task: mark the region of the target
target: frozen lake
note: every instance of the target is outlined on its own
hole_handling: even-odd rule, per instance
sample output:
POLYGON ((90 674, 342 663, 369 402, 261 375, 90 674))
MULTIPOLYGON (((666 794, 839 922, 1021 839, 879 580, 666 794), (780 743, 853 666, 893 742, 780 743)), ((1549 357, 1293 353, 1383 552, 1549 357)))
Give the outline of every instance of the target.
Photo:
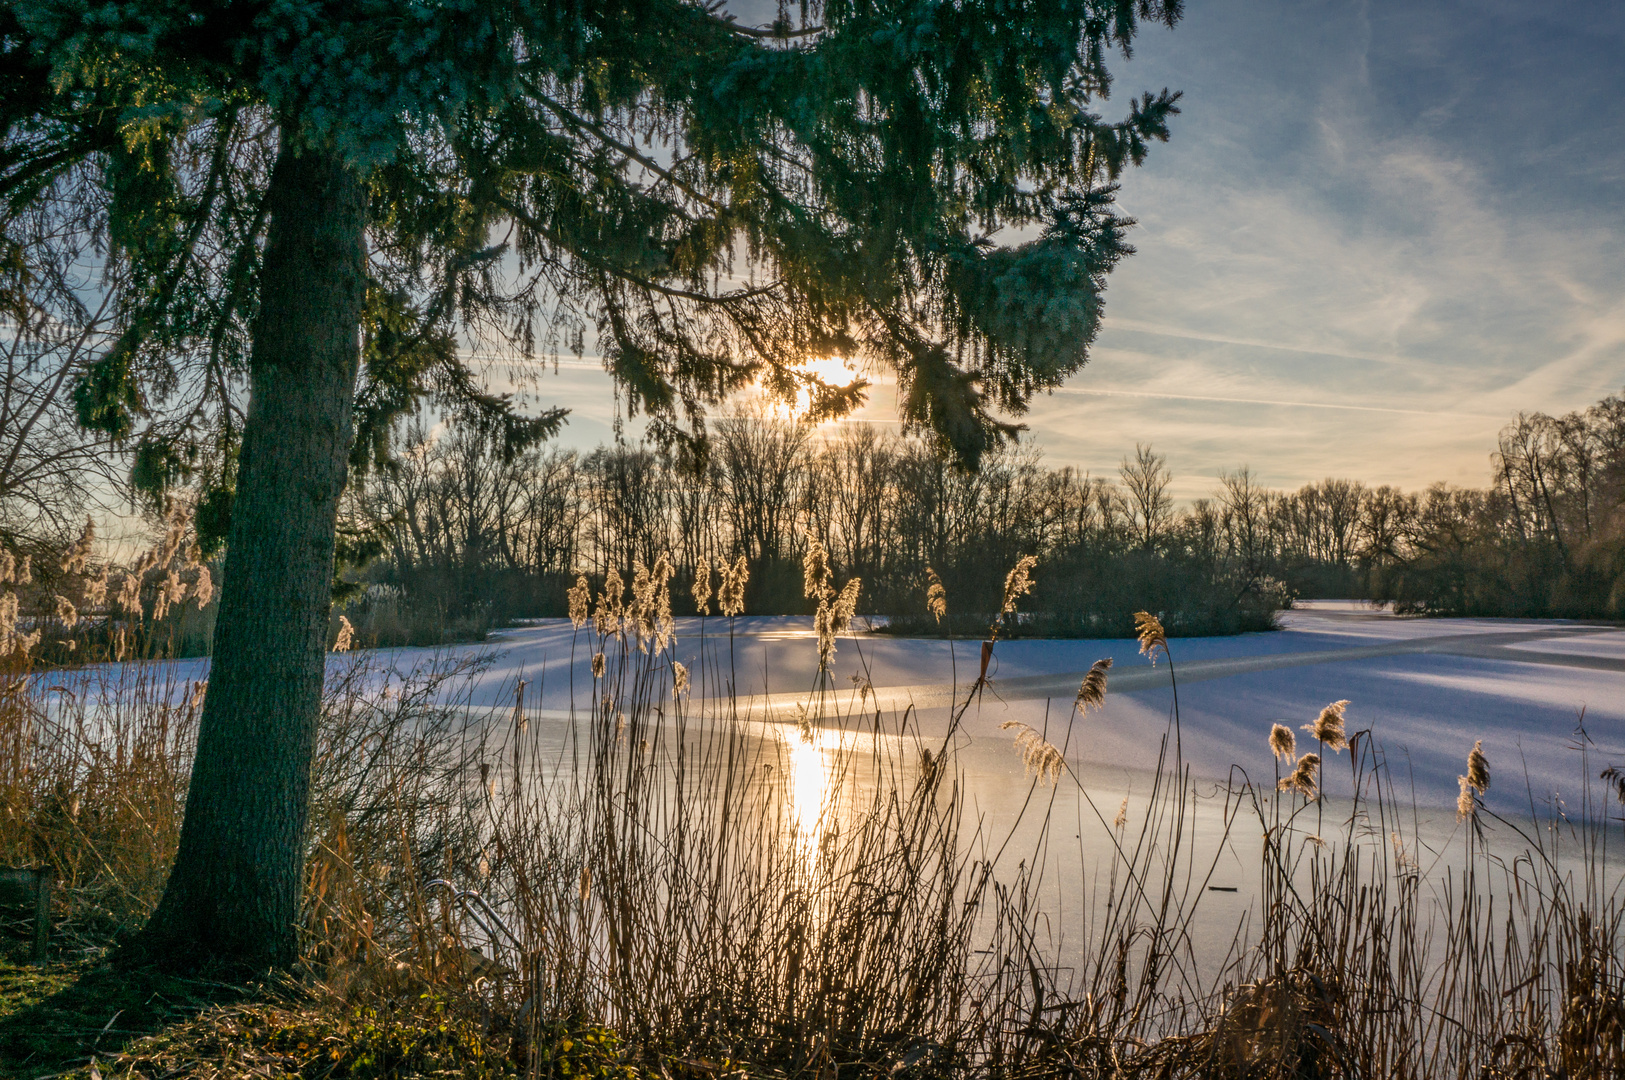
MULTIPOLYGON (((1131 639, 1000 641, 989 668, 990 684, 965 713, 953 738, 966 806, 967 844, 1004 879, 1028 872, 1057 960, 1071 960, 1099 914, 1100 880, 1113 863, 1111 820, 1126 798, 1128 838, 1151 816, 1154 775, 1178 687, 1183 751, 1197 797, 1189 809, 1186 865, 1195 873, 1187 933, 1204 965, 1213 970, 1260 900, 1260 822, 1226 800, 1248 780, 1272 793, 1277 772, 1266 738, 1275 721, 1299 731, 1329 702, 1348 698, 1347 731, 1365 733, 1386 762, 1402 822, 1359 822, 1361 842, 1384 850, 1397 823, 1405 855, 1439 896, 1446 872, 1462 868, 1466 827, 1456 819, 1457 778, 1475 741, 1482 740, 1494 777, 1485 803, 1511 824, 1482 818, 1490 845, 1509 860, 1523 850, 1533 817, 1576 806, 1583 782, 1611 764, 1625 766, 1625 629, 1556 621, 1398 618, 1353 602, 1309 602, 1283 615, 1278 632, 1171 640, 1172 662, 1149 663, 1131 639), (1062 748, 1076 780, 1044 788, 1026 774, 1007 721, 1029 724, 1062 748), (1084 672, 1102 656, 1114 659, 1104 707, 1079 718, 1071 706, 1084 672)), ((980 642, 901 639, 874 632, 842 636, 830 671, 835 690, 806 739, 795 722, 817 684, 817 649, 810 618, 755 618, 678 620, 675 653, 693 671, 689 724, 710 725, 732 685, 764 764, 806 832, 822 833, 830 792, 872 790, 877 731, 886 742, 884 758, 912 771, 947 732, 953 703, 962 702, 978 674, 980 642), (861 705, 853 676, 874 688, 861 705)), ((374 692, 421 666, 480 656, 479 673, 448 688, 481 726, 510 717, 519 683, 534 736, 561 752, 592 722, 594 636, 563 619, 503 630, 481 645, 387 651, 362 659, 374 692)), ((1328 756, 1321 780, 1326 798, 1294 819, 1299 838, 1342 836, 1353 794, 1349 753, 1328 756)), ((178 696, 208 674, 206 660, 155 666, 178 696)), ((124 672, 105 667, 53 675, 51 683, 118 683, 124 672)), ((1608 878, 1618 878, 1618 849, 1610 840, 1608 878)), ((1300 731, 1299 751, 1316 748, 1300 731)), ((335 671, 355 660, 333 657, 335 671)))
MULTIPOLYGON (((1352 602, 1312 601, 1282 615, 1282 630, 1220 638, 1181 638, 1169 642, 1179 694, 1186 757, 1198 777, 1223 781, 1237 765, 1253 776, 1274 776, 1266 735, 1277 719, 1297 730, 1330 701, 1348 698, 1348 731, 1368 730, 1423 806, 1452 807, 1469 748, 1480 738, 1495 774, 1489 804, 1513 813, 1535 799, 1575 792, 1578 785, 1577 727, 1582 723, 1591 743, 1592 773, 1609 763, 1625 764, 1625 629, 1554 621, 1402 618, 1352 602)), ((1131 777, 1152 768, 1174 697, 1168 662, 1148 663, 1131 639, 1110 640, 1019 640, 999 642, 990 668, 991 686, 964 718, 963 732, 979 748, 1007 750, 1011 741, 999 724, 1015 719, 1045 730, 1079 767, 1131 777), (1071 702, 1089 665, 1103 656, 1114 659, 1105 707, 1083 719, 1072 718, 1071 702)), ((832 667, 842 713, 857 702, 852 676, 867 677, 887 714, 912 706, 924 735, 946 726, 950 702, 961 699, 978 672, 980 643, 902 639, 866 634, 841 638, 832 667)), ((719 680, 733 681, 754 706, 787 719, 815 686, 816 652, 810 618, 737 619, 728 661, 727 620, 706 621, 707 682, 694 693, 718 693, 719 680)), ((500 632, 484 647, 497 655, 475 698, 495 706, 511 705, 513 680, 528 679, 530 700, 548 712, 568 710, 573 677, 578 696, 590 682, 591 645, 583 632, 571 658, 572 629, 566 620, 549 621, 500 632)), ((702 629, 699 619, 680 619, 678 654, 693 666, 702 629)), ((1328 793, 1338 795, 1336 767, 1327 770, 1328 793)), ((1017 778, 1022 770, 1012 751, 1008 765, 1017 778)))
MULTIPOLYGON (((1300 601, 1275 632, 1171 640, 1186 759, 1197 778, 1223 782, 1237 766, 1255 778, 1274 775, 1266 735, 1277 720, 1297 730, 1329 702, 1348 698, 1348 732, 1367 730, 1421 807, 1453 807, 1467 752, 1480 739, 1495 774, 1488 805, 1507 813, 1527 812, 1530 801, 1574 794, 1579 785, 1578 727, 1589 737, 1591 777, 1607 764, 1625 765, 1625 628, 1558 621, 1400 618, 1353 601, 1300 601)), ((1043 730, 1077 768, 1130 785, 1153 768, 1174 699, 1168 662, 1149 663, 1132 640, 1003 640, 990 664, 990 686, 963 718, 964 749, 987 773, 1021 777, 1021 765, 1000 725, 1014 719, 1043 730), (1114 659, 1104 708, 1079 719, 1070 706, 1085 671, 1102 656, 1114 659)), ((817 655, 810 617, 747 617, 729 621, 678 618, 675 652, 694 672, 694 698, 723 696, 731 683, 756 716, 789 722, 816 685, 817 655)), ((837 699, 826 713, 908 713, 912 728, 925 738, 939 735, 978 672, 979 642, 906 639, 868 632, 841 637, 831 669, 837 699), (853 676, 870 681, 875 693, 859 711, 853 676)), ((484 644, 381 652, 375 659, 403 673, 435 656, 485 655, 491 661, 475 684, 459 691, 473 707, 512 708, 516 681, 524 680, 526 708, 562 721, 591 698, 592 635, 559 618, 499 631, 484 644)), ((177 687, 207 677, 207 661, 179 661, 171 666, 177 687)), ((1328 795, 1344 795, 1334 757, 1325 777, 1328 795)), ((52 680, 91 679, 93 670, 52 680)))

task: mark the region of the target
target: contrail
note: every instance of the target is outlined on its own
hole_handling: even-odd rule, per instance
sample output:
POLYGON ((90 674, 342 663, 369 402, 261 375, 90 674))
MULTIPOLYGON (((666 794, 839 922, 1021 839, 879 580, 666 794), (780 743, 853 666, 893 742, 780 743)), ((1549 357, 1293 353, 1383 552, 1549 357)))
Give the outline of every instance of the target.
POLYGON ((1443 411, 1303 401, 1233 397, 1077 387, 1058 387, 1053 393, 1110 396, 1127 396, 1148 398, 1248 404, 1300 408, 1312 408, 1438 417, 1447 416, 1493 420, 1502 418, 1493 415, 1443 411))

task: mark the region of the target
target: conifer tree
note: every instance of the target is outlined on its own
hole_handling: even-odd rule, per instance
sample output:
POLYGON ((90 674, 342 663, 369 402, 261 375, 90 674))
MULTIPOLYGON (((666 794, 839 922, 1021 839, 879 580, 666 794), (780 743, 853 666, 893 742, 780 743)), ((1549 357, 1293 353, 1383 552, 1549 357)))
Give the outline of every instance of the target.
POLYGON ((1018 430, 1009 418, 1083 365, 1099 324, 1106 274, 1130 250, 1111 181, 1166 133, 1177 94, 1145 94, 1106 120, 1110 55, 1125 54, 1145 21, 1176 22, 1178 0, 816 0, 758 29, 698 0, 13 0, 0 9, 0 214, 56 199, 79 206, 120 267, 119 329, 75 388, 80 422, 129 444, 135 485, 156 498, 178 484, 201 488, 200 527, 226 543, 227 571, 180 851, 145 942, 172 957, 207 955, 259 966, 291 963, 330 598, 336 506, 349 472, 382 456, 390 420, 428 398, 517 450, 556 431, 564 415, 489 393, 468 357, 473 346, 522 360, 591 348, 658 436, 703 453, 705 408, 753 382, 786 399, 807 391, 813 416, 836 416, 860 402, 864 386, 829 387, 800 366, 810 356, 849 355, 897 374, 903 421, 927 431, 967 466, 1018 430), (1000 247, 996 232, 1025 229, 1028 242, 1000 247))

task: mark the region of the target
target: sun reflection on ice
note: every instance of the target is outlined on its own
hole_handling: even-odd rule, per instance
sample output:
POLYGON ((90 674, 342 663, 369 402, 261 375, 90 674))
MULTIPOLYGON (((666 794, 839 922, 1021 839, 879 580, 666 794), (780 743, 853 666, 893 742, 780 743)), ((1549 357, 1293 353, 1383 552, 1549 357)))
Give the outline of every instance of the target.
POLYGON ((819 733, 814 732, 809 739, 794 733, 789 738, 790 779, 789 790, 790 806, 798 842, 811 869, 824 830, 829 794, 829 758, 821 743, 819 733))

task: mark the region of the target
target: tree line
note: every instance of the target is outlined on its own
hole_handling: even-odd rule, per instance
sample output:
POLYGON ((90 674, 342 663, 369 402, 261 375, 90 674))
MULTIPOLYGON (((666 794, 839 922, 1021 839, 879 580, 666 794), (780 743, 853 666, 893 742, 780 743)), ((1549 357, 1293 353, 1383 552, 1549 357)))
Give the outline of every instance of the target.
POLYGON ((759 614, 802 613, 800 558, 811 538, 820 541, 840 574, 863 579, 862 610, 923 631, 927 571, 937 572, 953 599, 954 627, 969 630, 996 606, 1004 573, 1023 554, 1039 556, 1041 581, 1026 625, 1047 633, 1125 633, 1132 613, 1152 605, 1186 634, 1266 627, 1290 595, 1388 600, 1404 613, 1616 618, 1625 600, 1625 399, 1615 396, 1563 417, 1522 413, 1501 432, 1485 488, 1436 484, 1420 492, 1332 477, 1289 492, 1268 488, 1246 467, 1221 473, 1212 494, 1176 507, 1166 458, 1141 444, 1108 477, 1048 466, 1028 447, 991 452, 976 473, 957 468, 927 442, 866 424, 843 424, 833 431, 757 414, 717 421, 705 460, 645 443, 617 443, 585 453, 550 445, 507 457, 493 438, 470 425, 434 429, 418 417, 393 434, 395 463, 354 483, 345 503, 345 529, 366 556, 346 575, 365 589, 351 602, 361 617, 382 598, 418 613, 416 624, 484 623, 564 613, 564 592, 580 573, 595 579, 670 555, 682 580, 743 555, 752 569, 746 610, 759 614))

